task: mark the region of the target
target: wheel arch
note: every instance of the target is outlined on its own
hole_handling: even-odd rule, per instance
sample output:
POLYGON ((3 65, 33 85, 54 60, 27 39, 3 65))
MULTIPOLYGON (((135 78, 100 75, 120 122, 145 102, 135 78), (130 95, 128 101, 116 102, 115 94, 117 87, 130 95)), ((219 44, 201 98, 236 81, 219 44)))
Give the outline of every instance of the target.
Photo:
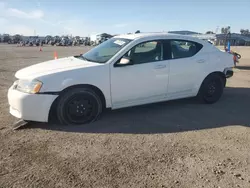
POLYGON ((217 75, 221 77, 223 81, 224 87, 226 86, 226 77, 224 73, 220 71, 215 71, 210 73, 202 80, 202 81, 199 86, 199 89, 197 95, 199 92, 201 87, 204 82, 208 77, 213 75, 217 75))
POLYGON ((49 112, 49 116, 47 117, 49 117, 48 121, 51 121, 56 115, 56 113, 55 113, 58 102, 61 96, 63 96, 63 94, 72 89, 79 88, 87 88, 92 90, 100 97, 103 107, 103 109, 106 109, 107 105, 106 107, 106 100, 105 96, 101 90, 97 87, 93 85, 87 84, 76 84, 78 85, 73 85, 66 88, 59 92, 59 96, 54 100, 51 106, 49 112))

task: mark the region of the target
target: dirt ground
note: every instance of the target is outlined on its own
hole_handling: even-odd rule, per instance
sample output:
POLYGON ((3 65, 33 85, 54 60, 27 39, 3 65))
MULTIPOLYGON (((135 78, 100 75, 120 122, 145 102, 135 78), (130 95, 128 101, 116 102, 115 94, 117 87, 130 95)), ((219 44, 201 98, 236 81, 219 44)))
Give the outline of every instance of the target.
POLYGON ((45 188, 56 187, 93 187, 97 188, 130 187, 138 188, 142 187, 193 188, 221 188, 250 187, 250 48, 244 47, 238 47, 232 48, 242 54, 242 58, 233 78, 229 79, 223 96, 218 103, 211 105, 200 104, 194 99, 187 99, 123 109, 105 113, 98 122, 84 126, 69 127, 56 125, 34 123, 17 131, 11 130, 11 124, 17 120, 8 113, 7 90, 14 81, 14 73, 19 69, 29 65, 53 58, 54 51, 58 52, 59 57, 79 54, 89 50, 85 47, 44 47, 41 53, 37 47, 19 47, 1 44, 0 50, 0 188, 19 187, 45 188))

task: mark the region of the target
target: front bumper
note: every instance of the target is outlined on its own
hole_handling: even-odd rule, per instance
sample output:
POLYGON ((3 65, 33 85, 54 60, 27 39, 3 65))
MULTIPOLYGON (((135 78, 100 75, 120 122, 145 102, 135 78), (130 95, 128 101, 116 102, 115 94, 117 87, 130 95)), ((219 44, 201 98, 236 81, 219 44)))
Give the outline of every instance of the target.
POLYGON ((14 116, 17 118, 25 120, 41 122, 48 122, 48 119, 50 108, 53 102, 57 97, 57 95, 52 95, 34 94, 30 94, 21 92, 14 89, 13 90, 13 86, 11 86, 8 91, 8 102, 10 106, 9 112, 14 116))

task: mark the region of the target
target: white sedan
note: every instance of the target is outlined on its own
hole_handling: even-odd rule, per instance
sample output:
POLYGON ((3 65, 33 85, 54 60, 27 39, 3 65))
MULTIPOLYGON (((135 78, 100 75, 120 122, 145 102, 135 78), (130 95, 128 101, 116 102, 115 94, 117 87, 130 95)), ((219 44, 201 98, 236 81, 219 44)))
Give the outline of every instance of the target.
POLYGON ((63 58, 40 63, 20 70, 15 74, 17 81, 9 88, 8 95, 8 99, 10 107, 10 113, 16 117, 28 121, 48 122, 51 114, 55 114, 60 122, 67 125, 79 124, 83 124, 95 121, 100 115, 105 108, 116 109, 126 107, 190 97, 196 96, 202 101, 206 103, 213 103, 219 100, 226 84, 226 79, 233 75, 234 60, 231 54, 223 52, 207 42, 199 39, 186 36, 160 33, 134 34, 122 35, 114 37, 97 46, 86 53, 82 55, 63 58))

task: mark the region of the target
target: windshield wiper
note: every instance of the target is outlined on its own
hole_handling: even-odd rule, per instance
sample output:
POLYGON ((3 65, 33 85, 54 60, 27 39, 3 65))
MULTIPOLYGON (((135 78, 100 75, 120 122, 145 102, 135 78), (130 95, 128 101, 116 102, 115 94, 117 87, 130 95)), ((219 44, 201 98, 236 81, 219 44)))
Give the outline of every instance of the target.
POLYGON ((79 56, 75 56, 75 58, 77 58, 87 61, 97 63, 103 63, 101 62, 89 59, 81 55, 79 56))
POLYGON ((83 60, 90 61, 90 60, 81 55, 77 56, 73 56, 76 58, 82 59, 83 60))
POLYGON ((89 59, 81 55, 79 56, 75 56, 73 57, 77 58, 87 61, 97 63, 103 63, 103 62, 89 59))
POLYGON ((83 56, 81 56, 82 59, 88 61, 92 61, 83 56))

